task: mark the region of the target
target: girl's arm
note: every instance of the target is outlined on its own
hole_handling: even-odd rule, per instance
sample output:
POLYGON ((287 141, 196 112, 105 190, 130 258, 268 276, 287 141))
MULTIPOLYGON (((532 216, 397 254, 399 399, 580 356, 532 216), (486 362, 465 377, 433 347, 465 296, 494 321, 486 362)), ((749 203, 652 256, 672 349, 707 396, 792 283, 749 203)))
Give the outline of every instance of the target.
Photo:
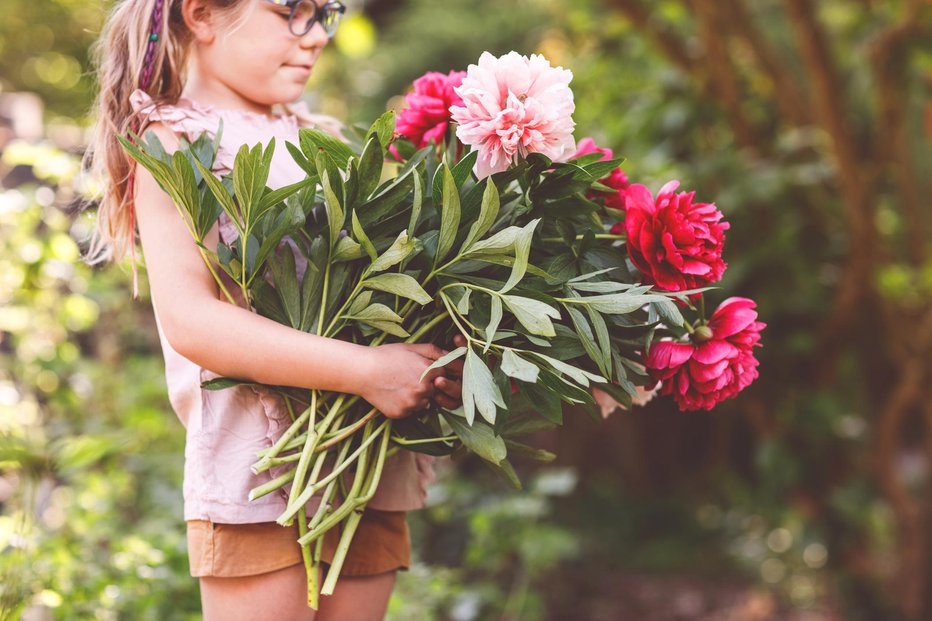
MULTIPOLYGON (((270 384, 293 386, 358 394, 389 417, 401 417, 427 406, 431 397, 447 407, 450 395, 458 398, 459 382, 441 378, 444 369, 434 369, 420 382, 420 374, 445 351, 434 345, 388 345, 374 348, 310 334, 289 327, 222 300, 214 280, 170 197, 161 189, 148 171, 136 165, 135 207, 152 299, 168 342, 182 356, 221 375, 270 384)), ((155 123, 149 126, 169 150, 177 148, 178 140, 163 124, 155 123)), ((207 247, 216 247, 219 237, 216 224, 204 240, 207 247)))

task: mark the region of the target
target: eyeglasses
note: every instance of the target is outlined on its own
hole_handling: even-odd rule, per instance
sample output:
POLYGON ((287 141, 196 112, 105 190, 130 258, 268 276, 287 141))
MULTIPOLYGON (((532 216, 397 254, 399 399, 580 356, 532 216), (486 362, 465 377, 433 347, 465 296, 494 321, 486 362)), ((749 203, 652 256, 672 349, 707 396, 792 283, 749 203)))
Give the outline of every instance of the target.
POLYGON ((333 37, 346 9, 342 3, 337 1, 329 1, 319 7, 313 0, 266 0, 282 7, 287 7, 290 11, 288 18, 290 32, 296 36, 302 36, 311 30, 316 22, 320 22, 328 37, 333 37))

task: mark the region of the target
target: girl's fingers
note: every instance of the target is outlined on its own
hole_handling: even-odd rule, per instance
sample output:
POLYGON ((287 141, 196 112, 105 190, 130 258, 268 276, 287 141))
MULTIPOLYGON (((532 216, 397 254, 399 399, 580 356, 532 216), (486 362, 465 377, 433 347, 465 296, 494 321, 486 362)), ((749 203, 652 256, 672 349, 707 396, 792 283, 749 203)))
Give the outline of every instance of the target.
MULTIPOLYGON (((440 377, 435 380, 434 385, 442 394, 456 400, 461 399, 462 391, 462 382, 444 377, 440 377)), ((435 397, 440 395, 436 394, 435 397)))
POLYGON ((449 410, 453 410, 460 406, 460 402, 441 393, 439 393, 434 397, 434 402, 441 407, 449 410))

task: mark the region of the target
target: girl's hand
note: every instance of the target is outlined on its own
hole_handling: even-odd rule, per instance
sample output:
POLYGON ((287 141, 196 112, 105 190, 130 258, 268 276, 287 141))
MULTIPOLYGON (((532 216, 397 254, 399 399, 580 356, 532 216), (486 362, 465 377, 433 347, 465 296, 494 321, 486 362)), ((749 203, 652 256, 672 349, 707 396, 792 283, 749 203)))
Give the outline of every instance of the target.
MULTIPOLYGON (((433 399, 434 403, 448 410, 453 410, 462 405, 462 378, 464 362, 464 358, 462 357, 443 367, 445 374, 434 379, 434 386, 436 390, 433 399)), ((455 335, 454 340, 455 347, 462 347, 466 345, 466 339, 461 335, 455 335)))
MULTIPOLYGON (((371 348, 370 363, 371 372, 366 374, 365 385, 359 395, 389 418, 398 419, 428 409, 432 401, 442 407, 453 410, 461 404, 463 360, 457 360, 444 367, 432 369, 420 380, 421 376, 428 367, 448 352, 440 347, 430 344, 390 344, 371 348)), ((465 340, 459 336, 453 339, 456 346, 465 345, 465 340)))
POLYGON ((435 361, 448 352, 433 344, 389 344, 373 347, 368 357, 371 371, 365 374, 365 383, 359 395, 389 418, 402 418, 428 408, 435 393, 434 381, 445 373, 443 368, 430 369, 422 381, 420 376, 435 361))

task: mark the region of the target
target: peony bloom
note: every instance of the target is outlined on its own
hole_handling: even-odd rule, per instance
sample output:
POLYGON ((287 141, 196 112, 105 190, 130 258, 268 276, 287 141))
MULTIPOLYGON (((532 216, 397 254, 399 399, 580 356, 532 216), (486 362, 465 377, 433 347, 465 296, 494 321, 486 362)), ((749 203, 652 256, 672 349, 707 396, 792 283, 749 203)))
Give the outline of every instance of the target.
MULTIPOLYGON (((625 193, 630 184, 626 175, 619 166, 613 170, 609 175, 599 180, 603 184, 616 190, 610 193, 591 190, 587 193, 587 198, 591 199, 598 198, 603 198, 607 207, 618 210, 625 210, 625 193)), ((597 147, 592 137, 586 137, 577 144, 577 152, 571 157, 574 159, 592 153, 598 152, 604 155, 599 161, 603 161, 613 159, 613 153, 611 149, 597 147)), ((615 234, 623 233, 623 223, 619 222, 614 225, 611 232, 615 234)))
MULTIPOLYGON (((453 89, 461 84, 467 73, 460 71, 452 71, 448 74, 429 72, 413 82, 413 91, 405 96, 406 108, 400 112, 396 124, 396 132, 407 138, 419 149, 424 147, 433 139, 436 144, 442 144, 450 119, 449 106, 461 104, 462 100, 453 89)), ((390 151, 400 159, 394 145, 390 145, 390 151)))
POLYGON ((555 161, 566 161, 575 151, 573 112, 575 108, 572 90, 567 86, 573 77, 571 71, 552 67, 545 57, 534 54, 529 58, 513 51, 499 58, 485 51, 477 63, 469 65, 466 78, 455 91, 463 99, 463 106, 450 106, 453 120, 458 124, 456 134, 460 141, 479 153, 474 173, 481 179, 493 173, 507 170, 517 158, 524 158, 530 153, 540 153, 555 161))
POLYGON ((694 192, 674 193, 680 182, 670 180, 660 191, 655 199, 644 185, 633 184, 626 191, 625 202, 626 208, 625 227, 628 253, 633 263, 645 276, 645 280, 666 291, 679 291, 704 286, 720 280, 727 265, 721 258, 725 232, 730 225, 722 220, 722 214, 713 203, 692 203, 694 192))
POLYGON ((707 341, 694 335, 693 342, 660 341, 653 343, 644 362, 651 378, 662 382, 660 395, 673 395, 681 410, 710 409, 719 402, 735 396, 758 377, 758 362, 753 354, 753 348, 760 346, 760 332, 767 324, 757 321, 756 303, 747 298, 733 297, 724 301, 713 314, 708 323, 707 341))

